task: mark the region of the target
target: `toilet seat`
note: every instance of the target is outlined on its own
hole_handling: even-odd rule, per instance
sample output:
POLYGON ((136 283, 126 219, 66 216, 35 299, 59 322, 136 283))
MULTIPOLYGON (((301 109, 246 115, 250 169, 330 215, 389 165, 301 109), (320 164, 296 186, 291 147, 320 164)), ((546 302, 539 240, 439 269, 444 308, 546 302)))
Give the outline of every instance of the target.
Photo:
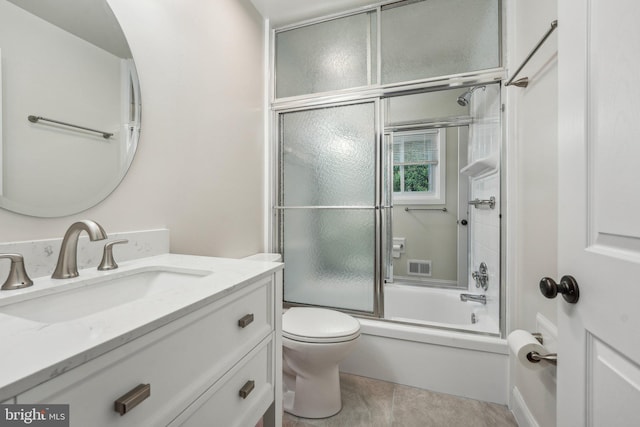
POLYGON ((336 343, 354 340, 360 336, 360 324, 357 319, 343 313, 328 309, 305 307, 292 307, 283 314, 282 321, 282 325, 283 337, 296 341, 311 343, 336 343))

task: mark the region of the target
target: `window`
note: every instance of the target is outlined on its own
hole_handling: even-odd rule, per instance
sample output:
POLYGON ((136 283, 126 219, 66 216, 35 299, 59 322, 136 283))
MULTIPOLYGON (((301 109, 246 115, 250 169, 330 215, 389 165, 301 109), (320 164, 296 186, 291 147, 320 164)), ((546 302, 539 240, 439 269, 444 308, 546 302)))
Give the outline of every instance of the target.
POLYGON ((395 204, 445 204, 445 129, 430 129, 425 130, 397 133, 393 133, 393 199, 395 204))
POLYGON ((405 0, 386 3, 379 8, 371 5, 361 12, 327 17, 276 30, 273 54, 276 99, 356 88, 375 88, 380 84, 384 85, 415 81, 497 68, 501 66, 501 0, 405 0))
POLYGON ((500 2, 495 0, 430 0, 428 1, 410 1, 390 3, 382 6, 380 17, 380 35, 381 83, 385 84, 410 81, 495 68, 500 66, 500 2))
POLYGON ((376 11, 337 18, 276 33, 275 52, 276 98, 279 98, 368 86, 374 77, 376 47, 377 37, 372 37, 372 31, 377 27, 375 23, 376 11))

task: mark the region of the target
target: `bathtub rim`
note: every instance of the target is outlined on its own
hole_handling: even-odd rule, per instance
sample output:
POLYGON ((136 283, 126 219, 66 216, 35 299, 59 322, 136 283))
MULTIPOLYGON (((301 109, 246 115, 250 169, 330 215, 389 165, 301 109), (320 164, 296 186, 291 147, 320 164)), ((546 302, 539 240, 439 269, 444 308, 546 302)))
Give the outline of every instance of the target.
MULTIPOLYGON (((385 302, 382 319, 399 323, 454 331, 459 332, 463 332, 493 336, 503 336, 500 332, 499 320, 494 319, 491 315, 486 304, 475 307, 471 306, 466 306, 467 302, 461 302, 459 297, 466 290, 438 288, 434 288, 427 286, 416 286, 399 282, 385 284, 385 302), (465 305, 470 313, 475 313, 480 310, 482 316, 490 320, 490 324, 486 327, 486 320, 479 325, 471 323, 447 322, 441 322, 434 320, 425 320, 414 317, 397 315, 398 309, 393 310, 394 315, 390 315, 391 299, 391 294, 403 294, 397 298, 404 304, 405 292, 409 292, 411 296, 419 295, 423 292, 427 292, 438 298, 444 298, 449 303, 465 305)), ((364 316, 375 319, 378 317, 364 316)))
POLYGON ((394 320, 361 316, 356 316, 361 325, 361 334, 376 336, 435 345, 508 355, 510 351, 506 340, 497 335, 479 332, 472 332, 450 328, 440 328, 435 326, 419 325, 394 320))

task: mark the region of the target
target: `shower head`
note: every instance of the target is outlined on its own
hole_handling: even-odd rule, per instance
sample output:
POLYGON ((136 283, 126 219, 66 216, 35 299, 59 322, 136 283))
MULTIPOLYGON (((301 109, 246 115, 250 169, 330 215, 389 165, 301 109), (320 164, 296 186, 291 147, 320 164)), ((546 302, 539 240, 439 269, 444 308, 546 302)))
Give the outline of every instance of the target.
POLYGON ((473 87, 472 87, 462 94, 457 98, 457 103, 461 106, 468 106, 469 103, 473 92, 477 89, 481 89, 485 90, 487 86, 475 86, 473 87))
POLYGON ((468 90, 465 92, 457 98, 457 103, 461 106, 467 106, 470 100, 471 96, 471 90, 468 90))

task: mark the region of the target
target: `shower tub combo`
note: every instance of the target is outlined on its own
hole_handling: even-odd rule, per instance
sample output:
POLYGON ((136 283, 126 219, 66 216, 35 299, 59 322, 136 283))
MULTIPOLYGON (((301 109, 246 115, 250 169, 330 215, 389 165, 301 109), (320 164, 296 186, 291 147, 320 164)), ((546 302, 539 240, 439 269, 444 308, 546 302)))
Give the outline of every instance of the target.
POLYGON ((362 314, 360 342, 340 366, 341 371, 440 392, 503 404, 508 401, 508 347, 499 330, 506 309, 501 306, 501 241, 503 228, 501 206, 502 109, 500 55, 500 1, 466 1, 464 9, 444 2, 393 2, 275 29, 272 56, 274 87, 272 131, 272 248, 284 256, 284 303, 325 307, 362 314), (448 40, 475 54, 480 63, 445 64, 450 55, 438 56, 442 49, 434 33, 450 34, 450 19, 464 20, 470 30, 448 40), (327 72, 324 50, 336 51, 335 63, 357 51, 363 67, 348 68, 355 74, 327 72), (400 40, 416 40, 415 25, 419 20, 424 31, 424 65, 417 61, 416 50, 400 40), (476 288, 472 279, 483 263, 489 266, 489 283, 476 288), (488 49, 483 54, 477 52, 478 40, 488 49), (404 242, 394 254, 394 238, 404 242), (349 29, 353 37, 335 36, 349 29), (311 49, 319 43, 332 49, 311 49), (488 18, 478 27, 478 15, 488 18), (455 69, 456 74, 440 75, 455 69), (361 34, 377 35, 362 39, 361 34))
POLYGON ((360 342, 353 352, 341 365, 341 371, 429 390, 502 404, 506 404, 508 399, 508 347, 506 341, 495 335, 498 330, 498 319, 492 319, 485 305, 474 302, 464 302, 460 300, 460 291, 388 283, 385 287, 385 319, 360 318, 361 326, 360 342))

